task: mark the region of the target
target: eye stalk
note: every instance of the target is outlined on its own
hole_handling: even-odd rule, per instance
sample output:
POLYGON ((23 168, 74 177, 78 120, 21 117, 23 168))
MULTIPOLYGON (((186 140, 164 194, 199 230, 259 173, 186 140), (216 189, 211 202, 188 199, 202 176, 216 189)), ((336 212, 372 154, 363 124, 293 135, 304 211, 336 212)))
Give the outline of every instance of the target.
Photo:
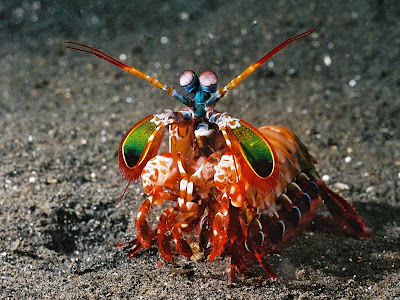
POLYGON ((212 71, 206 70, 201 73, 199 77, 200 85, 201 88, 204 92, 211 93, 215 92, 217 90, 218 80, 218 76, 212 71))
POLYGON ((193 111, 196 117, 205 117, 206 113, 205 106, 206 101, 210 98, 210 94, 216 92, 218 83, 218 78, 216 74, 212 71, 207 70, 202 72, 198 78, 193 70, 186 70, 179 76, 179 82, 180 86, 184 88, 186 92, 190 93, 195 94, 194 98, 191 102, 186 105, 193 108, 193 111))
POLYGON ((179 80, 179 82, 180 86, 184 88, 186 92, 190 93, 194 92, 198 89, 199 85, 199 80, 197 76, 194 71, 190 70, 186 70, 180 75, 179 80))

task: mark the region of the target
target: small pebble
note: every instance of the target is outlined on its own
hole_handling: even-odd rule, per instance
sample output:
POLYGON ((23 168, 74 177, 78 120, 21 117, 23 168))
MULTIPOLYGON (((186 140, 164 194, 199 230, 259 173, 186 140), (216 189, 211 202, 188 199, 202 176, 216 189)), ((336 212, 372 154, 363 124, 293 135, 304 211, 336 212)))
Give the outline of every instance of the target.
POLYGON ((370 193, 375 189, 373 188, 375 187, 371 186, 366 189, 366 193, 370 193))
POLYGON ((58 182, 58 180, 54 178, 48 178, 46 182, 49 184, 57 184, 58 182))
POLYGON ((330 56, 326 55, 323 60, 324 60, 324 64, 327 66, 330 66, 332 62, 332 60, 330 56))
POLYGON ((324 175, 323 174, 322 179, 324 182, 328 182, 330 180, 330 176, 328 175, 324 175))
POLYGON ((185 21, 189 19, 190 16, 188 12, 184 11, 180 13, 179 16, 180 19, 185 21))
POLYGON ((334 184, 334 187, 340 190, 349 190, 350 188, 348 185, 343 183, 338 182, 334 184))
POLYGON ((10 250, 13 251, 17 250, 20 245, 21 241, 20 243, 20 240, 16 239, 18 240, 16 240, 11 243, 10 250))
POLYGON ((350 156, 347 156, 345 159, 345 161, 346 163, 350 163, 352 159, 350 156))
POLYGON ((305 269, 301 269, 297 270, 295 275, 296 279, 301 280, 302 278, 303 280, 306 273, 305 269))
POLYGON ((163 44, 167 44, 169 40, 168 37, 164 36, 162 38, 161 36, 160 42, 163 44))
POLYGON ((354 150, 350 147, 349 146, 346 150, 348 154, 351 154, 353 151, 354 150))

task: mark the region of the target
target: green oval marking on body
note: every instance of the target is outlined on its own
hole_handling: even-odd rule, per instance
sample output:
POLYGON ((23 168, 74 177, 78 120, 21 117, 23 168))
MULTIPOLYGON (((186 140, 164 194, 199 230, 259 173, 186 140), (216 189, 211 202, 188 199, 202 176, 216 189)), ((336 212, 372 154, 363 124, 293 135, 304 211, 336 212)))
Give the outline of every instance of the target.
POLYGON ((272 172, 274 167, 274 159, 272 151, 268 143, 262 137, 247 126, 244 123, 240 122, 241 126, 235 127, 232 131, 240 145, 242 153, 249 164, 258 176, 265 178, 269 176, 272 172))
POLYGON ((137 165, 142 154, 146 149, 146 145, 151 135, 153 134, 157 127, 157 125, 153 123, 151 119, 144 122, 131 130, 131 132, 127 135, 125 140, 122 146, 122 151, 124 160, 127 166, 131 168, 135 167, 137 165))

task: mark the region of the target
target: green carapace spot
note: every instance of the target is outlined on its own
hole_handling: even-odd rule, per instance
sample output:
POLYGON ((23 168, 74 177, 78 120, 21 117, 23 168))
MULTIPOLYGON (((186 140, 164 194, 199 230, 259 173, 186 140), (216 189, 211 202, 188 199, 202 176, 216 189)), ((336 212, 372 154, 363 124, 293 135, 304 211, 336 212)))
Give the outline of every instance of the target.
POLYGON ((144 152, 146 145, 150 136, 153 134, 157 127, 157 125, 150 121, 151 119, 144 122, 131 130, 131 131, 126 138, 122 146, 122 151, 125 162, 128 167, 132 168, 136 166, 142 153, 144 152))
POLYGON ((260 136, 250 128, 241 122, 241 126, 238 127, 232 130, 239 143, 243 154, 246 159, 252 168, 258 176, 265 178, 269 176, 272 173, 274 165, 274 159, 272 151, 270 147, 266 141, 260 136))

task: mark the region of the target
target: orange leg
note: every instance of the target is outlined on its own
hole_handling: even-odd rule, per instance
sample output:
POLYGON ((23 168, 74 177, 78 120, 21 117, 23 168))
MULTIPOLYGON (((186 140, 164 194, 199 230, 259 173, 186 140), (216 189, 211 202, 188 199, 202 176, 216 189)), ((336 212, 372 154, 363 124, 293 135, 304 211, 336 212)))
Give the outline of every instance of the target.
MULTIPOLYGON (((176 219, 179 219, 179 222, 175 223, 172 228, 172 235, 178 251, 184 256, 190 258, 193 254, 192 249, 187 241, 182 238, 183 232, 189 232, 193 231, 196 227, 198 223, 199 217, 199 207, 196 203, 188 202, 183 204, 179 207, 181 211, 176 217, 176 219)), ((178 199, 178 204, 180 202, 178 199)))
POLYGON ((142 245, 136 237, 135 239, 131 240, 132 241, 119 243, 115 246, 119 247, 123 247, 127 246, 132 248, 131 249, 128 254, 128 256, 129 258, 135 255, 139 250, 143 248, 142 245))
POLYGON ((227 194, 223 194, 221 201, 221 205, 214 217, 212 228, 213 236, 213 243, 212 250, 209 256, 209 261, 213 261, 215 258, 215 256, 219 256, 222 254, 225 245, 228 240, 229 215, 229 199, 227 194))
POLYGON ((153 202, 153 196, 149 196, 141 206, 137 215, 136 224, 138 233, 138 237, 137 238, 141 244, 143 248, 149 248, 151 241, 154 237, 154 232, 150 229, 146 219, 145 217, 149 212, 153 202))
POLYGON ((138 239, 141 244, 143 248, 149 248, 156 235, 155 231, 151 229, 147 222, 146 217, 150 210, 153 204, 161 204, 164 200, 174 201, 176 200, 176 196, 170 193, 166 192, 161 192, 151 196, 149 196, 141 206, 137 215, 136 223, 138 234, 138 239))
POLYGON ((173 257, 172 256, 172 252, 170 246, 170 242, 171 238, 172 237, 167 235, 167 232, 169 232, 174 223, 175 219, 176 216, 178 212, 173 208, 172 207, 167 209, 161 214, 159 222, 157 228, 157 238, 159 245, 160 253, 163 258, 167 261, 172 261, 173 257))
MULTIPOLYGON (((189 244, 186 240, 182 238, 182 234, 184 230, 190 230, 188 222, 186 221, 184 222, 180 222, 175 224, 172 229, 172 234, 177 250, 184 256, 188 258, 190 258, 193 254, 192 250, 189 244)), ((191 225, 191 229, 194 229, 191 225)))

